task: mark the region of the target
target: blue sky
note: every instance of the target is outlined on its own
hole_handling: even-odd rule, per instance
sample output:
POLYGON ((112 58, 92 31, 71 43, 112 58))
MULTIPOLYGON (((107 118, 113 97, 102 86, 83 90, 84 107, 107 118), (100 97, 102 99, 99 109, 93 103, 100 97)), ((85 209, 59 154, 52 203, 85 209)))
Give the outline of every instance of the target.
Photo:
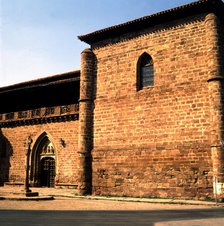
POLYGON ((29 80, 53 75, 78 69, 80 68, 80 54, 82 50, 89 46, 77 39, 77 36, 110 26, 131 20, 163 10, 191 2, 193 0, 0 0, 0 87, 5 86, 29 80))

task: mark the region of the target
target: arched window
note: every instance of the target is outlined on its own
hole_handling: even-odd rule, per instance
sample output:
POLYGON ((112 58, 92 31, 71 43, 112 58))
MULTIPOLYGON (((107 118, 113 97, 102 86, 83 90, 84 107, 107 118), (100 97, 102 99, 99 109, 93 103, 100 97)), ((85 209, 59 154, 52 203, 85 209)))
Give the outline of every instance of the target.
POLYGON ((137 89, 140 90, 144 88, 145 87, 154 86, 154 70, 153 61, 152 57, 148 54, 147 53, 143 53, 139 59, 138 61, 137 68, 137 89))

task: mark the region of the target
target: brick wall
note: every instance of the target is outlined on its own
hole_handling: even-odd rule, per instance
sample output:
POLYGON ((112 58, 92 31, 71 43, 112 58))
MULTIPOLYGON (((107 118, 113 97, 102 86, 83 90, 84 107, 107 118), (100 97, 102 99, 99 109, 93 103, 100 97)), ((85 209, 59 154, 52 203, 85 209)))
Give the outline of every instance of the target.
POLYGON ((92 47, 97 59, 96 75, 96 97, 94 115, 94 139, 93 162, 93 194, 99 194, 172 197, 203 197, 212 195, 212 167, 210 145, 210 123, 208 78, 207 69, 208 58, 206 46, 206 28, 203 15, 178 21, 144 30, 140 33, 130 34, 97 43, 92 47), (136 76, 138 59, 145 52, 150 54, 154 62, 155 86, 136 91, 136 76))
POLYGON ((10 157, 9 176, 9 182, 24 182, 25 178, 25 148, 24 143, 29 135, 31 135, 33 142, 31 148, 35 145, 35 142, 39 137, 42 133, 46 132, 55 147, 56 171, 56 176, 55 180, 56 184, 75 185, 77 184, 77 168, 78 168, 77 164, 78 128, 78 121, 68 121, 62 122, 47 123, 35 125, 20 126, 8 128, 2 128, 2 133, 9 142, 11 149, 10 157), (60 143, 61 137, 65 142, 65 148, 60 143))

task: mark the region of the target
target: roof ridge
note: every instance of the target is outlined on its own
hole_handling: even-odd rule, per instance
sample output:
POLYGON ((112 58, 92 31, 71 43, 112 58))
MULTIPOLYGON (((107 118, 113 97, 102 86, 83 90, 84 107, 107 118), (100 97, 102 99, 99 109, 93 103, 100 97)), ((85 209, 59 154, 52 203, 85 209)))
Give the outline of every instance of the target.
POLYGON ((93 32, 88 33, 83 35, 78 36, 78 37, 80 40, 88 43, 91 44, 91 42, 88 42, 88 38, 92 36, 99 36, 99 35, 104 33, 110 31, 122 28, 122 27, 129 26, 136 23, 151 19, 152 18, 161 17, 167 14, 173 13, 190 8, 197 6, 204 5, 202 4, 210 3, 214 4, 223 3, 223 1, 221 0, 198 0, 187 4, 182 5, 172 8, 165 10, 152 14, 148 15, 132 20, 105 28, 97 30, 93 32))
POLYGON ((51 80, 55 80, 59 81, 64 79, 63 78, 67 75, 67 76, 71 75, 76 74, 78 75, 80 72, 80 70, 73 70, 75 71, 71 71, 63 73, 52 75, 45 77, 35 79, 27 81, 21 82, 14 84, 6 86, 0 87, 0 92, 7 90, 14 89, 12 88, 18 87, 27 86, 31 84, 39 83, 43 83, 48 81, 51 80))

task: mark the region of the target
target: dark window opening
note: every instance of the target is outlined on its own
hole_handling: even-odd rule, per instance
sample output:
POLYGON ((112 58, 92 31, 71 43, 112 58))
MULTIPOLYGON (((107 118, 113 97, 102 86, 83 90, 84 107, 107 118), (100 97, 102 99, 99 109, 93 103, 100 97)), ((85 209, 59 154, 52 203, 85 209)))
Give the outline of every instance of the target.
POLYGON ((140 57, 138 64, 138 68, 137 73, 138 73, 137 78, 137 87, 139 91, 145 87, 154 86, 154 70, 153 61, 150 55, 149 55, 145 53, 140 57))

